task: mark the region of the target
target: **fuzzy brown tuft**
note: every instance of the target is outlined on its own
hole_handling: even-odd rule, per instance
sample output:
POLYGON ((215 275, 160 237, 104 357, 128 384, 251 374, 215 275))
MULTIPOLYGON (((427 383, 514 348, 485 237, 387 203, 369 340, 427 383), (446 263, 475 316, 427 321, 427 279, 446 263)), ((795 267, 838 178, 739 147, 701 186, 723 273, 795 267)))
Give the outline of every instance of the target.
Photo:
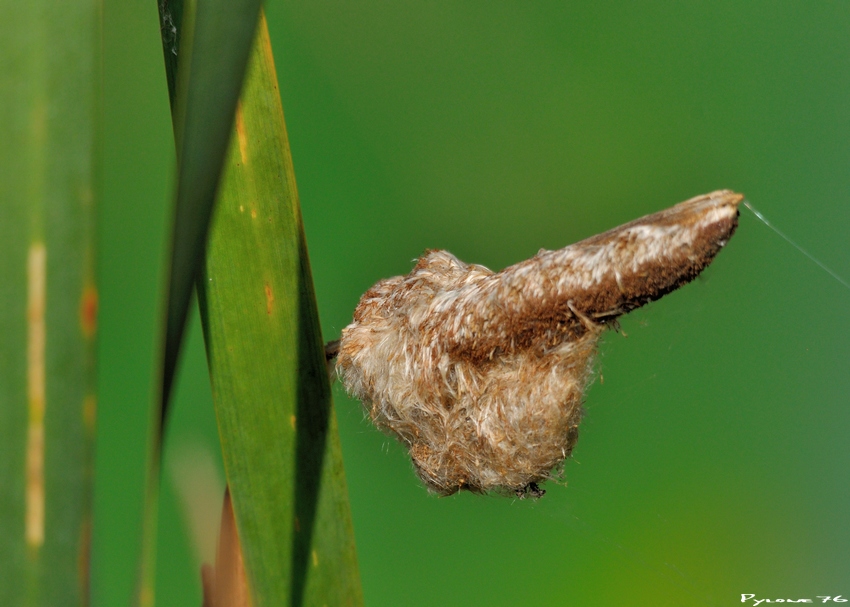
POLYGON ((584 392, 591 379, 596 343, 608 322, 689 282, 709 264, 735 231, 741 195, 725 190, 697 197, 557 251, 542 251, 532 258, 495 273, 479 265, 465 264, 446 251, 430 251, 421 257, 410 274, 380 281, 362 296, 351 324, 342 331, 336 369, 347 391, 363 402, 376 426, 396 436, 408 447, 418 474, 431 489, 445 496, 463 489, 478 492, 499 491, 507 495, 543 495, 537 486, 563 464, 577 441, 584 392))

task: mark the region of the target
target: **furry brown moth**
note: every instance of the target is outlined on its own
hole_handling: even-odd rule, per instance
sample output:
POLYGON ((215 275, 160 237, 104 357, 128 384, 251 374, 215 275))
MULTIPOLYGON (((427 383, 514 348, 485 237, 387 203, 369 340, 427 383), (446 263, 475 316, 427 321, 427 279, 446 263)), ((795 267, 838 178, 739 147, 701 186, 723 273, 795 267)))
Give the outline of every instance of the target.
POLYGON ((480 265, 463 263, 447 251, 426 251, 409 274, 379 281, 361 297, 352 322, 342 331, 335 368, 348 393, 362 401, 375 425, 395 436, 407 447, 419 476, 435 492, 446 495, 462 490, 540 496, 538 485, 561 467, 576 443, 584 393, 593 375, 593 359, 599 337, 617 318, 688 283, 707 267, 735 232, 741 195, 727 189, 699 196, 556 251, 541 250, 536 256, 495 273, 480 265))

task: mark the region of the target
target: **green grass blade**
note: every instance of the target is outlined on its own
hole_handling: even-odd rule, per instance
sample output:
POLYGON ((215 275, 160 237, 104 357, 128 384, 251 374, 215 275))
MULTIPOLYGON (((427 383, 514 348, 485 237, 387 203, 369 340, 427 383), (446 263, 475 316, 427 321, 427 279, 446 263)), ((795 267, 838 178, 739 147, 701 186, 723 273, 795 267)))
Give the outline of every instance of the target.
POLYGON ((205 271, 199 281, 198 291, 225 465, 255 607, 290 605, 361 605, 362 597, 341 454, 291 158, 265 20, 261 20, 236 124, 209 243, 205 271))
MULTIPOLYGON (((194 282, 200 267, 216 193, 231 131, 235 106, 241 89, 247 60, 261 4, 260 0, 208 0, 191 4, 187 13, 180 4, 180 15, 161 12, 161 22, 183 23, 177 42, 171 40, 172 30, 163 30, 167 64, 171 64, 174 51, 178 52, 179 62, 175 98, 172 103, 177 150, 178 172, 171 260, 169 274, 166 335, 162 387, 162 419, 165 419, 194 282)), ((170 69, 166 74, 174 77, 170 69)))
POLYGON ((2 605, 87 605, 89 601, 89 574, 95 398, 94 339, 97 303, 94 273, 94 223, 99 96, 100 3, 93 0, 74 0, 67 2, 5 2, 0 9, 0 94, 5 108, 0 115, 0 371, 0 599, 2 605))
POLYGON ((194 2, 160 0, 158 3, 176 143, 178 168, 167 291, 166 316, 159 404, 153 410, 149 440, 139 579, 136 601, 141 605, 152 605, 154 601, 155 545, 162 431, 166 417, 193 288, 202 260, 213 207, 237 102, 261 4, 261 0, 209 0, 194 2), (174 64, 180 64, 175 75, 174 64))

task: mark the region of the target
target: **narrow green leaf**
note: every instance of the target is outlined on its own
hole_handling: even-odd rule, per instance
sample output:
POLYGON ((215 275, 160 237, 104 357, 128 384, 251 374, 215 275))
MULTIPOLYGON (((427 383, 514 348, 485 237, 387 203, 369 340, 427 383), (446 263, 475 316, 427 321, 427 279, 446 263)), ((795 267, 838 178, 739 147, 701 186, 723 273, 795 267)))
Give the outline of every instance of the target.
POLYGON ((170 93, 178 163, 174 218, 168 278, 163 360, 158 406, 153 409, 148 446, 140 571, 136 601, 145 606, 154 604, 155 546, 162 432, 166 417, 193 288, 203 257, 211 215, 233 121, 234 111, 241 87, 262 0, 207 0, 203 2, 158 0, 165 61, 170 93))
MULTIPOLYGON (((170 12, 161 12, 161 23, 182 23, 178 40, 172 40, 173 30, 163 29, 167 66, 172 63, 173 52, 177 52, 179 60, 175 97, 172 102, 178 165, 171 261, 169 275, 166 336, 162 385, 162 420, 165 418, 194 282, 201 264, 212 210, 230 135, 236 103, 241 89, 250 48, 261 4, 261 0, 207 0, 199 3, 189 2, 189 12, 181 10, 182 4, 170 12)), ((164 1, 159 7, 164 11, 170 6, 164 1)))
POLYGON ((1 605, 87 605, 89 601, 89 572, 95 396, 94 342, 97 302, 94 274, 94 216, 96 193, 96 156, 99 95, 100 2, 93 0, 72 0, 60 3, 41 1, 4 3, 0 7, 0 94, 5 108, 0 115, 0 372, 0 598, 1 605))
POLYGON ((292 163, 265 19, 261 19, 229 152, 227 167, 209 241, 205 271, 199 281, 198 291, 225 465, 255 607, 290 605, 362 605, 362 600, 345 479, 292 163))

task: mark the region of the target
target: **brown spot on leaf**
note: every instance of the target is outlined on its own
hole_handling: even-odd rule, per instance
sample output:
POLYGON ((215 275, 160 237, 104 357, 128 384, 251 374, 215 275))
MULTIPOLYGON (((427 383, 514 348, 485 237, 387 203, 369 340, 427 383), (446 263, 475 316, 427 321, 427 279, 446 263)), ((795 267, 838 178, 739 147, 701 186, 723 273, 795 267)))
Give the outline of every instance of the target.
POLYGON ((81 298, 79 311, 81 328, 83 334, 86 338, 90 338, 95 334, 97 322, 98 304, 98 293, 96 289, 93 285, 86 285, 83 290, 81 298))
POLYGON ((241 101, 237 102, 235 117, 235 128, 236 132, 241 164, 243 165, 247 164, 248 156, 248 138, 245 125, 242 105, 241 101))
POLYGON ((267 282, 264 286, 264 288, 266 299, 266 304, 267 314, 271 315, 273 308, 274 299, 274 295, 271 287, 267 282))

